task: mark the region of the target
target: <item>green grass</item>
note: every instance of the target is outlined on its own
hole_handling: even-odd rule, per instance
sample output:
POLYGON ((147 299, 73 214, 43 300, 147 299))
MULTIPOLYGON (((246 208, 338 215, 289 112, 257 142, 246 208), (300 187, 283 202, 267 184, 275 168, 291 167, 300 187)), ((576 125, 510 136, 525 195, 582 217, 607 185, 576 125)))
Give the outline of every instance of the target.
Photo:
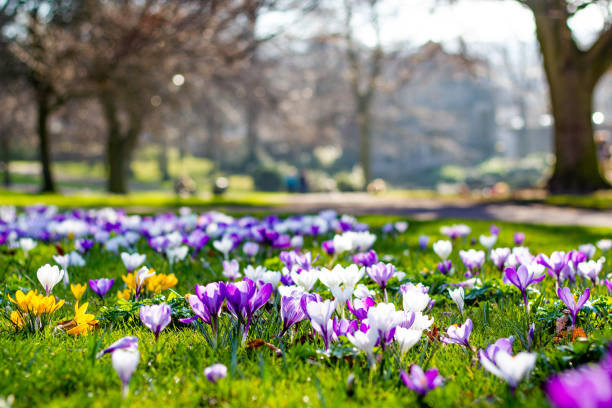
MULTIPOLYGON (((447 384, 426 397, 424 403, 438 407, 509 405, 542 406, 546 402, 539 386, 552 370, 559 368, 555 343, 542 344, 553 337, 551 325, 538 321, 537 347, 540 354, 537 367, 528 381, 521 383, 515 401, 502 381, 483 371, 473 357, 458 346, 432 346, 424 339, 402 359, 388 352, 386 362, 370 373, 364 357, 325 358, 315 352, 323 344, 308 340, 302 344, 298 339, 309 334, 309 322, 302 322, 296 335, 275 339, 280 327, 277 305, 269 305, 262 310, 251 331, 249 339, 261 338, 284 349, 283 357, 277 357, 265 347, 254 349, 238 345, 228 317, 222 319, 221 345, 216 349, 211 348, 197 328, 171 325, 163 331, 156 347, 153 335, 135 319, 104 321, 93 336, 74 338, 59 331, 50 330, 34 335, 15 333, 4 320, 0 325, 0 396, 14 395, 16 407, 44 406, 48 407, 185 406, 317 407, 364 406, 403 407, 416 406, 415 394, 399 383, 398 371, 414 362, 439 368, 447 384), (138 335, 141 361, 131 383, 129 397, 122 402, 119 381, 108 356, 98 360, 93 357, 97 351, 125 335, 138 335), (226 364, 229 376, 215 385, 208 382, 203 374, 204 368, 216 362, 226 364), (347 379, 352 373, 356 377, 352 392, 348 390, 347 379)), ((436 303, 431 314, 441 329, 464 320, 441 287, 448 278, 429 272, 438 260, 431 250, 424 253, 416 248, 419 234, 429 234, 433 240, 441 238, 439 228, 448 221, 411 222, 407 233, 393 238, 381 236, 374 246, 380 256, 386 255, 412 281, 431 286, 436 303)), ((500 284, 497 274, 488 264, 483 276, 503 289, 500 296, 492 292, 467 303, 465 314, 475 322, 471 342, 476 347, 483 347, 500 337, 524 334, 524 315, 518 291, 500 284)), ((527 236, 526 244, 536 253, 568 249, 612 235, 612 230, 597 228, 558 227, 497 223, 502 229, 498 246, 511 246, 513 231, 524 231, 527 236)), ((19 251, 13 255, 0 248, 0 272, 4 289, 12 293, 18 288, 37 288, 24 275, 34 280, 37 267, 50 261, 56 250, 52 245, 38 245, 26 262, 19 251)), ((95 249, 88 255, 86 267, 71 270, 71 281, 82 283, 91 278, 112 277, 117 281, 105 304, 114 305, 124 268, 118 256, 95 249)), ((193 284, 219 280, 221 271, 219 255, 212 250, 202 254, 211 267, 205 269, 199 259, 178 263, 171 269, 180 279, 175 291, 182 295, 193 291, 193 284)), ((52 317, 55 322, 73 317, 73 296, 59 283, 53 293, 68 303, 52 317)), ((170 273, 170 267, 163 257, 147 249, 145 242, 139 242, 138 250, 147 254, 147 263, 161 273, 170 273)), ((591 339, 611 336, 592 318, 583 312, 579 321, 591 339)), ((377 228, 398 217, 368 216, 359 219, 377 228)), ((474 236, 488 232, 489 222, 470 222, 474 236)), ((89 289, 85 296, 93 311, 100 315, 100 302, 89 289)), ((541 289, 548 300, 555 302, 552 282, 547 278, 541 289)), ((278 257, 272 255, 255 260, 273 269, 279 266, 278 257)), ((397 280, 389 288, 396 306, 401 304, 397 280)), ((461 242, 453 251, 452 262, 459 266, 458 249, 469 247, 469 242, 461 242)), ((321 256, 316 265, 330 265, 332 260, 315 249, 321 256)), ((591 298, 606 296, 604 289, 598 286, 591 298)), ((73 245, 66 240, 60 244, 67 250, 73 245)), ((520 342, 515 340, 515 352, 522 349, 520 342)), ((461 276, 453 276, 448 281, 461 281, 461 276)), ((348 259, 341 258, 339 262, 346 265, 348 259)))

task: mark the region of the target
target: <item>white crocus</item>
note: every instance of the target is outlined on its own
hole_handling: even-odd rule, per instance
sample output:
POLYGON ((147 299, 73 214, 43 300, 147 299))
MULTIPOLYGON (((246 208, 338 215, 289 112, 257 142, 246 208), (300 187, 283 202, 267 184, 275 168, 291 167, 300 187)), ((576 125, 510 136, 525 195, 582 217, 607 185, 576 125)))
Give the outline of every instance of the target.
POLYGON ((20 238, 18 242, 19 246, 23 251, 25 256, 27 257, 28 253, 37 246, 37 242, 35 240, 25 237, 27 238, 20 238))
POLYGON ((397 327, 395 331, 394 337, 399 347, 400 353, 403 355, 409 351, 420 339, 422 335, 422 330, 408 329, 401 327, 397 327))
POLYGON ((610 239, 601 239, 603 240, 599 240, 596 244, 599 249, 604 252, 608 251, 608 250, 612 249, 612 240, 610 239))
POLYGON ((37 271, 37 277, 39 281, 45 290, 47 296, 49 296, 54 286, 61 281, 63 277, 65 272, 56 265, 50 266, 52 265, 47 264, 40 267, 37 271))
POLYGON ((220 240, 213 241, 213 245, 215 249, 216 249, 223 254, 225 259, 227 259, 229 253, 233 248, 234 244, 233 240, 226 236, 225 236, 220 240))
POLYGON ((168 257, 168 262, 172 265, 177 261, 181 261, 185 259, 188 253, 189 249, 189 247, 183 245, 178 247, 170 248, 166 251, 167 259, 168 257))
POLYGON ((597 248, 592 244, 588 244, 580 245, 578 249, 586 255, 588 259, 591 259, 595 253, 597 248))
POLYGON ((403 294, 403 310, 407 312, 422 312, 429 304, 431 299, 428 294, 420 290, 417 286, 413 286, 412 289, 406 290, 403 294))
POLYGON ((488 371, 492 374, 506 381, 511 388, 516 388, 520 381, 534 368, 536 361, 536 353, 521 352, 514 356, 503 350, 498 350, 495 354, 493 362, 485 358, 481 359, 481 363, 484 369, 488 371))
POLYGON ((120 256, 123 263, 129 274, 144 263, 146 259, 146 255, 137 253, 130 254, 126 252, 122 252, 120 256))
POLYGON ((464 289, 463 287, 459 287, 455 289, 454 290, 450 288, 449 289, 449 294, 452 299, 455 303, 459 309, 460 312, 463 316, 464 304, 464 289))
POLYGON ((353 334, 347 333, 346 337, 355 347, 362 351, 366 353, 370 367, 374 367, 374 362, 373 349, 378 339, 378 333, 374 330, 370 328, 367 332, 363 332, 358 330, 353 334))
POLYGON ((313 326, 318 326, 318 328, 327 327, 327 326, 336 307, 336 302, 328 299, 324 301, 318 302, 309 302, 307 305, 307 312, 313 326))
POLYGON ((302 273, 297 273, 297 268, 293 268, 291 272, 291 277, 294 283, 305 291, 310 292, 316 282, 319 278, 319 271, 315 270, 305 271, 300 272, 302 273))
POLYGON ((497 236, 495 235, 485 236, 487 235, 480 235, 479 240, 480 243, 489 250, 494 246, 497 241, 497 236))
POLYGON ((433 323, 435 318, 431 317, 431 318, 427 315, 425 315, 421 312, 414 312, 415 318, 410 328, 412 330, 427 330, 433 323))
POLYGON ((129 382, 139 363, 140 356, 137 348, 133 347, 131 348, 123 348, 117 349, 112 352, 112 363, 113 367, 119 376, 122 382, 123 397, 125 398, 129 391, 129 382))
POLYGON ((377 305, 369 308, 367 315, 367 323, 370 327, 370 329, 376 331, 381 341, 385 341, 386 337, 390 331, 401 323, 404 319, 404 312, 395 310, 395 305, 391 303, 378 303, 377 305))
POLYGON ((440 241, 436 241, 433 245, 433 249, 436 254, 443 260, 447 260, 450 255, 452 251, 452 244, 450 241, 446 240, 438 240, 440 241))
POLYGON ((335 254, 340 254, 344 252, 349 252, 353 250, 353 243, 351 237, 345 234, 335 235, 333 239, 333 246, 335 254))

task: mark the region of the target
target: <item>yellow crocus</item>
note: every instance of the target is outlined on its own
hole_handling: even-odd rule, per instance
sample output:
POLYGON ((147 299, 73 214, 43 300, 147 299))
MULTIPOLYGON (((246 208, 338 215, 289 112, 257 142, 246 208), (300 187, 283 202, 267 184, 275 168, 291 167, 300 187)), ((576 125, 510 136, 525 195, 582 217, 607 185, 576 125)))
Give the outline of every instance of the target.
POLYGON ((13 325, 18 329, 21 329, 25 324, 24 320, 21 314, 22 313, 20 313, 16 311, 12 311, 10 315, 10 320, 13 325))
POLYGON ((98 322, 93 314, 86 313, 88 305, 87 302, 80 306, 76 301, 75 308, 75 315, 71 322, 76 325, 69 330, 68 329, 68 333, 74 335, 79 335, 88 336, 89 330, 96 326, 98 322))
POLYGON ((147 290, 152 293, 158 293, 167 289, 174 287, 178 282, 178 280, 174 274, 164 275, 166 274, 158 274, 148 278, 146 286, 147 290))
POLYGON ((81 300, 82 297, 87 289, 87 285, 83 284, 71 284, 70 287, 72 293, 77 301, 77 302, 81 300))
POLYGON ((129 300, 131 296, 132 292, 133 291, 129 288, 124 289, 126 290, 121 291, 117 291, 117 297, 120 299, 125 300, 129 300))

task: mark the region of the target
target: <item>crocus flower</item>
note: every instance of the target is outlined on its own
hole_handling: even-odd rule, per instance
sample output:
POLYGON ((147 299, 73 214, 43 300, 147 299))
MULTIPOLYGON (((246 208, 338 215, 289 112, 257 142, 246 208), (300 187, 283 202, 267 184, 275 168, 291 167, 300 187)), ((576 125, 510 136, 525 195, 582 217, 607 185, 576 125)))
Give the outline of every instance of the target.
POLYGON ((195 316, 192 318, 179 320, 183 323, 192 323, 196 318, 200 318, 203 322, 211 326, 211 327, 216 338, 218 326, 218 318, 224 301, 226 297, 226 284, 223 282, 213 282, 206 285, 195 285, 195 295, 188 296, 188 301, 195 316))
POLYGON ((369 308, 367 316, 367 323, 370 327, 370 329, 375 331, 379 335, 377 336, 384 351, 386 344, 390 342, 393 338, 395 329, 404 319, 404 312, 395 310, 395 305, 391 303, 380 303, 375 306, 369 308))
POLYGON ((378 335, 376 331, 370 328, 366 331, 357 330, 353 333, 347 333, 346 336, 351 343, 358 349, 366 353, 370 367, 374 367, 374 361, 373 350, 378 340, 378 335))
POLYGON ((334 317, 332 321, 332 328, 335 335, 336 340, 342 336, 347 336, 348 334, 352 334, 356 332, 360 323, 356 320, 349 320, 345 318, 338 319, 337 317, 334 317))
POLYGON ((576 302, 575 298, 568 287, 564 287, 558 289, 557 293, 559 297, 567 307, 569 309, 572 320, 572 326, 576 325, 575 324, 576 317, 579 311, 584 305, 590 296, 590 291, 587 287, 576 302))
POLYGON ((227 374, 227 367, 222 364, 218 363, 205 368, 204 373, 207 378, 210 382, 215 383, 220 379, 226 378, 227 374))
POLYGON ((289 297, 281 297, 281 317, 283 325, 282 329, 278 337, 282 337, 292 326, 306 318, 305 314, 301 307, 301 298, 289 297))
POLYGON ((591 260, 584 262, 578 264, 578 270, 581 275, 585 278, 591 280, 595 285, 598 281, 598 276, 602 269, 606 258, 601 257, 598 261, 591 260))
POLYGON ((387 298, 386 289, 387 283, 393 276, 395 272, 395 268, 391 263, 386 264, 380 262, 373 265, 367 269, 367 273, 369 277, 377 283, 383 291, 385 295, 385 301, 387 298))
POLYGON ((424 251, 426 250, 429 242, 429 237, 425 235, 421 235, 418 239, 418 243, 421 250, 424 251))
POLYGON ((428 294, 428 288, 427 288, 420 284, 418 285, 409 284, 405 285, 402 285, 400 289, 403 295, 403 310, 407 312, 422 312, 430 305, 431 299, 428 294))
POLYGON ((608 407, 612 406, 612 362, 612 358, 609 353, 600 363, 587 365, 571 370, 566 371, 549 379, 545 385, 544 390, 551 405, 556 408, 578 408, 608 407))
POLYGON ((436 241, 433 245, 433 249, 436 254, 444 261, 446 261, 451 253, 452 251, 452 243, 449 241, 439 240, 441 241, 436 241))
POLYGON ((535 365, 537 356, 535 353, 521 352, 514 356, 506 350, 500 348, 491 356, 485 356, 485 353, 480 354, 480 361, 483 368, 492 374, 504 380, 514 390, 522 379, 532 370, 535 365))
POLYGON ((449 288, 449 294, 452 300, 454 301, 458 308, 461 314, 463 315, 464 305, 464 291, 463 287, 459 287, 455 289, 453 289, 449 288))
POLYGON ((347 300, 347 306, 349 310, 357 319, 361 321, 367 319, 367 313, 370 307, 374 306, 375 302, 371 297, 367 297, 359 300, 359 298, 352 300, 354 301, 347 300))
POLYGON ((533 271, 530 271, 526 265, 520 265, 518 270, 514 267, 510 267, 505 270, 507 280, 519 289, 523 298, 524 304, 526 309, 528 308, 527 293, 527 288, 528 286, 539 282, 544 279, 545 275, 536 276, 533 271))
POLYGON ((132 376, 138 365, 140 356, 138 350, 138 337, 125 337, 120 339, 97 355, 100 357, 107 353, 111 353, 113 367, 118 374, 122 382, 122 389, 124 399, 127 395, 129 390, 129 383, 132 376))
POLYGON ((521 232, 517 232, 515 233, 514 233, 513 237, 515 245, 520 246, 522 245, 525 239, 525 234, 521 232))
MULTIPOLYGON (((333 324, 331 317, 336 307, 335 301, 326 300, 324 301, 308 301, 306 304, 306 313, 314 330, 322 336, 326 350, 329 349, 329 345, 333 332, 333 324)), ((304 296, 301 300, 304 301, 304 296)))
POLYGON ((155 271, 151 270, 146 267, 141 267, 136 273, 136 278, 135 276, 136 284, 136 298, 138 298, 142 289, 144 283, 146 279, 155 275, 155 271))
POLYGON ((267 283, 258 289, 252 280, 245 278, 244 280, 236 283, 228 283, 225 287, 228 310, 238 319, 240 323, 244 325, 245 329, 242 341, 246 341, 249 329, 254 313, 262 307, 269 299, 274 289, 270 283, 267 283))
POLYGON ((253 242, 245 242, 242 249, 246 256, 251 257, 255 256, 258 252, 259 250, 259 246, 257 243, 253 242))
POLYGON ((140 266, 144 263, 146 259, 146 255, 142 254, 134 253, 135 254, 130 254, 126 252, 122 252, 120 256, 123 263, 129 273, 140 266))
POLYGON ((578 249, 579 249, 579 251, 585 254, 587 258, 587 259, 591 259, 595 253, 597 248, 592 244, 588 244, 580 245, 578 249))
POLYGON ((378 261, 378 254, 373 250, 369 250, 371 251, 358 253, 353 256, 353 262, 359 265, 369 267, 377 263, 378 261))
POLYGON ((470 249, 467 251, 462 250, 458 252, 465 266, 469 271, 471 273, 476 270, 480 269, 484 263, 485 259, 485 255, 484 251, 479 251, 474 249, 470 249))
POLYGON ((183 245, 178 247, 172 248, 168 248, 166 251, 166 255, 168 259, 169 264, 172 265, 177 261, 181 261, 185 259, 187 255, 189 250, 188 246, 183 245))
POLYGON ((599 249, 604 253, 612 249, 612 240, 610 239, 601 239, 603 240, 599 240, 596 244, 599 249))
POLYGON ((101 278, 96 280, 89 280, 89 286, 92 290, 95 293, 102 299, 110 289, 114 283, 114 279, 101 278))
POLYGON ((497 241, 497 235, 492 235, 488 236, 484 235, 480 235, 479 240, 480 244, 482 245, 489 250, 494 246, 497 241))
POLYGON ((491 224, 490 227, 490 231, 491 235, 498 236, 500 232, 500 228, 493 224, 491 224))
POLYGON ((83 284, 71 284, 70 287, 72 293, 77 301, 80 301, 87 288, 87 285, 83 284))
POLYGON ((452 269, 452 264, 451 260, 446 260, 439 263, 438 262, 437 268, 440 273, 445 274, 443 275, 449 274, 452 269))
POLYGON ((498 339, 495 343, 491 344, 485 349, 479 349, 478 355, 480 360, 487 359, 493 364, 495 364, 495 358, 496 354, 500 351, 504 351, 510 354, 512 353, 512 347, 514 339, 512 336, 508 338, 502 338, 498 339))
POLYGON ((532 323, 529 328, 527 336, 527 349, 530 350, 533 343, 534 338, 535 334, 535 323, 532 323))
POLYGON ((226 277, 231 280, 234 280, 239 278, 242 276, 240 272, 240 267, 238 261, 234 259, 235 260, 228 261, 224 260, 222 263, 223 269, 222 275, 226 277))
POLYGON ((554 251, 550 257, 546 257, 546 256, 542 254, 538 256, 538 263, 543 265, 549 269, 549 274, 557 279, 559 283, 561 282, 564 277, 568 275, 570 267, 569 264, 570 259, 570 255, 562 251, 554 251))
POLYGON ((401 371, 400 376, 405 386, 421 395, 424 395, 443 384, 444 380, 439 374, 437 368, 433 368, 425 372, 417 365, 415 364, 410 367, 410 376, 405 371, 401 371))
POLYGON ((233 251, 234 246, 234 242, 230 237, 226 236, 225 236, 220 240, 213 241, 213 247, 218 251, 222 253, 225 259, 229 258, 228 257, 229 252, 233 251))
POLYGON ((40 267, 37 271, 37 277, 39 281, 43 287, 45 291, 47 296, 49 296, 54 286, 62 280, 65 272, 56 265, 52 266, 48 264, 40 267))
POLYGON ((608 290, 609 295, 612 294, 612 281, 606 279, 605 278, 604 283, 608 290))
POLYGON ((157 341, 160 333, 171 321, 171 307, 165 303, 162 303, 157 305, 141 306, 139 310, 139 317, 143 324, 153 332, 157 341))
POLYGON ((27 257, 29 252, 36 247, 38 243, 34 240, 30 238, 26 237, 27 238, 20 238, 18 242, 18 246, 21 248, 24 253, 24 256, 27 257))
POLYGON ((323 241, 322 244, 322 249, 329 255, 333 255, 335 252, 334 244, 333 241, 329 240, 330 241, 323 241))
POLYGON ((508 248, 496 248, 491 251, 490 257, 492 261, 499 271, 503 271, 507 260, 511 253, 511 250, 508 248))
POLYGON ((447 336, 441 338, 441 341, 447 344, 455 344, 464 346, 469 349, 471 349, 469 342, 469 338, 473 328, 472 320, 468 318, 465 323, 459 326, 455 325, 449 326, 447 330, 447 336))
POLYGON ((395 331, 394 338, 397 343, 399 347, 400 353, 403 355, 409 351, 420 339, 422 335, 422 330, 407 329, 400 326, 401 327, 396 327, 395 331))

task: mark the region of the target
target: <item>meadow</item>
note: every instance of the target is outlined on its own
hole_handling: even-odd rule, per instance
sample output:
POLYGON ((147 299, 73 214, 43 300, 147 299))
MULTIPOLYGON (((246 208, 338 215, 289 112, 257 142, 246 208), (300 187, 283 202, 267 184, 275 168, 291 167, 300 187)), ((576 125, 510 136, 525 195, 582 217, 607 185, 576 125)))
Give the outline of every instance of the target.
MULTIPOLYGON (((210 212, 199 214, 184 208, 178 212, 141 217, 110 209, 59 211, 47 205, 20 211, 4 206, 0 212, 0 274, 2 285, 0 332, 0 405, 20 407, 184 406, 319 407, 348 406, 544 406, 555 401, 551 389, 572 396, 572 389, 562 381, 550 386, 554 375, 605 359, 611 332, 612 300, 609 289, 611 229, 563 227, 458 220, 414 221, 388 216, 343 217, 332 212, 284 218, 267 215, 256 218, 210 212), (60 307, 50 314, 18 306, 17 291, 36 291, 60 307), (564 286, 577 298, 586 291, 590 297, 574 315, 557 291, 564 286), (143 317, 143 307, 163 304, 170 308, 169 316, 160 316, 143 317), (137 336, 137 344, 99 354, 110 345, 127 336, 137 336), (522 289, 513 283, 515 275, 527 271, 531 280, 522 289), (119 360, 122 352, 139 356, 135 367, 119 360), (222 302, 212 314, 205 312, 211 295, 222 302), (124 395, 119 374, 128 377, 129 391, 124 395), (121 253, 145 255, 141 263, 121 253), (217 363, 227 368, 218 372, 205 369, 217 363), (86 312, 74 310, 80 294, 79 307, 88 303, 86 312), (429 376, 421 379, 414 367, 421 367, 429 376), (102 279, 114 279, 110 289, 104 287, 102 279), (509 351, 499 339, 511 339, 509 351), (186 322, 199 313, 204 319, 186 322), (511 357, 510 363, 493 355, 511 357), (53 264, 61 275, 52 275, 53 264)), ((588 374, 581 376, 583 392, 591 385, 588 374)), ((606 374, 601 380, 612 384, 610 366, 606 374)), ((579 398, 597 398, 596 392, 579 398)))

